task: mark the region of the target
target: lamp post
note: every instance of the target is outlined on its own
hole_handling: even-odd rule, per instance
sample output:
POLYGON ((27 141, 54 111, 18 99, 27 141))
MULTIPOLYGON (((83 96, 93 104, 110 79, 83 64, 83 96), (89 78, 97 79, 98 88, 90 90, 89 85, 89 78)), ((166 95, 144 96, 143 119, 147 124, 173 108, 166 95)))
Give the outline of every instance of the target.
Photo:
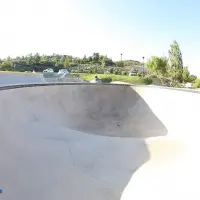
POLYGON ((122 60, 122 56, 123 54, 121 52, 121 62, 122 60))
POLYGON ((143 77, 144 75, 144 59, 145 57, 143 55, 142 59, 143 57, 143 77))

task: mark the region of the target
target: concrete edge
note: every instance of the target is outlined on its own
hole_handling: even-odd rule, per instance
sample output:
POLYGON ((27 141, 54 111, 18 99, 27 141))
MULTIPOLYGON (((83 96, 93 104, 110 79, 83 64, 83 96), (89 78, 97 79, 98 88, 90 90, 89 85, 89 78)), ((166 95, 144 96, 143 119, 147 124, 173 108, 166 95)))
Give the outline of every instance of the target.
POLYGON ((12 89, 23 88, 34 87, 47 86, 51 86, 68 85, 95 85, 93 86, 102 85, 106 85, 111 86, 115 85, 120 86, 130 86, 128 83, 127 85, 121 84, 101 84, 93 83, 77 82, 79 83, 74 82, 70 83, 71 82, 63 83, 59 82, 55 82, 53 83, 37 83, 21 84, 16 84, 6 85, 2 85, 0 86, 0 90, 7 90, 12 89))
POLYGON ((5 90, 15 89, 20 88, 37 87, 51 86, 68 85, 91 85, 95 86, 100 85, 113 86, 117 86, 121 87, 128 86, 130 87, 131 86, 145 88, 155 88, 159 89, 172 90, 185 92, 194 93, 199 93, 200 95, 200 91, 192 90, 192 89, 174 88, 162 86, 158 86, 144 85, 126 84, 119 84, 111 83, 113 84, 108 83, 104 83, 98 84, 100 83, 93 83, 77 82, 71 82, 64 83, 59 82, 55 82, 53 83, 38 83, 20 84, 2 85, 0 87, 0 91, 5 90))

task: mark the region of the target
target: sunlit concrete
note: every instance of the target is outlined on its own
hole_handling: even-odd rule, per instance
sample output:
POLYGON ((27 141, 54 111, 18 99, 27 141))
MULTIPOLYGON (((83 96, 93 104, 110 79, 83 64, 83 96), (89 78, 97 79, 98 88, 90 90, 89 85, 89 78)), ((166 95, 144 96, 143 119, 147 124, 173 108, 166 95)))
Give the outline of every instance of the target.
POLYGON ((188 91, 153 87, 122 85, 108 85, 72 83, 70 84, 48 84, 2 87, 0 93, 0 189, 4 189, 0 197, 5 200, 56 200, 101 200, 164 199, 200 199, 198 185, 200 164, 199 163, 199 133, 200 94, 188 91))

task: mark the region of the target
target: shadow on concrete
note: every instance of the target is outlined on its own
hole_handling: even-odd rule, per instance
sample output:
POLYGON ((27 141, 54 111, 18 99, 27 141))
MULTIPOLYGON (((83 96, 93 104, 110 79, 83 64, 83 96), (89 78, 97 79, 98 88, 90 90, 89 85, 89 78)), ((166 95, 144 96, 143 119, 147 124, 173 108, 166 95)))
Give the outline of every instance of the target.
POLYGON ((81 88, 79 92, 73 95, 68 96, 68 102, 75 102, 76 106, 67 103, 68 107, 64 106, 65 102, 60 102, 65 113, 69 113, 71 116, 65 115, 66 120, 65 123, 66 127, 82 131, 83 132, 95 134, 100 135, 118 137, 133 137, 137 138, 148 137, 165 136, 168 132, 165 126, 153 112, 146 102, 129 86, 100 86, 96 85, 95 87, 89 85, 81 88))

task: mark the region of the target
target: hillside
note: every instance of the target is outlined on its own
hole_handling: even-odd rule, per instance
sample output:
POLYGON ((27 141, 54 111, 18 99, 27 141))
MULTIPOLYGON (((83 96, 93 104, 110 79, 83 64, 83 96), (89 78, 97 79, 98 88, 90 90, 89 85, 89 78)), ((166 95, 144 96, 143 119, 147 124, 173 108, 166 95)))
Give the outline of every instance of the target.
POLYGON ((93 53, 93 55, 87 57, 85 56, 81 58, 68 55, 61 55, 57 54, 49 55, 39 55, 37 52, 35 55, 29 54, 25 56, 13 58, 9 57, 8 58, 0 59, 0 66, 2 71, 32 71, 41 72, 47 68, 53 68, 55 72, 62 68, 66 68, 73 72, 84 73, 101 73, 110 71, 114 73, 121 73, 121 71, 128 71, 126 72, 138 71, 142 68, 143 64, 141 62, 133 60, 115 61, 108 57, 104 55, 100 55, 99 53, 93 53))

